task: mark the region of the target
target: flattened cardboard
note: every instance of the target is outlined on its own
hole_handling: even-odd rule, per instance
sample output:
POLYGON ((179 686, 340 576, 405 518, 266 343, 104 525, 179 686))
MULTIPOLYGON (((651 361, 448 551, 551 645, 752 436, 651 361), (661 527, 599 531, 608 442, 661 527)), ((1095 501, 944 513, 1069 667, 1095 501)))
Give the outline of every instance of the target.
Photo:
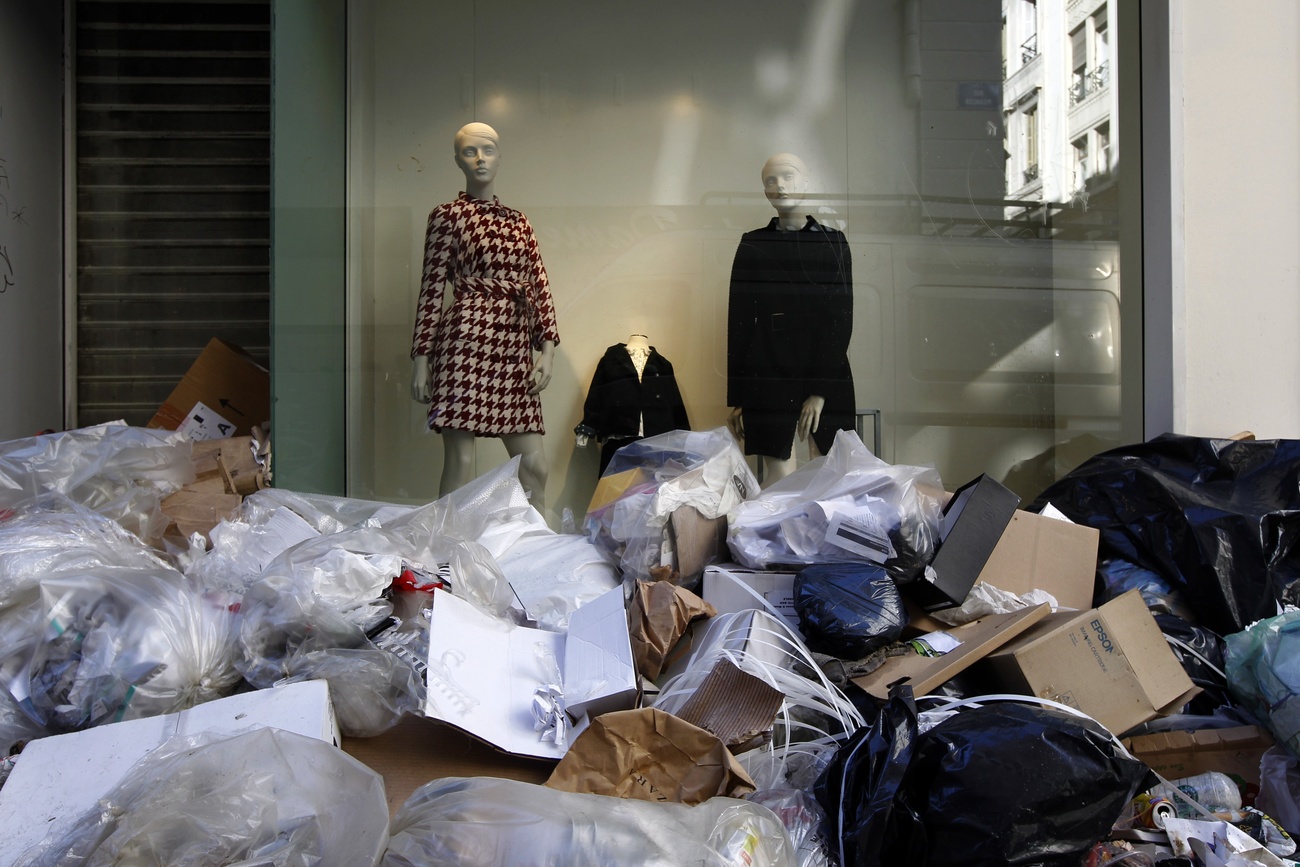
POLYGON ((447 724, 408 713, 391 729, 374 737, 343 737, 341 745, 344 750, 383 776, 391 815, 395 813, 416 789, 430 781, 452 776, 467 777, 483 776, 504 778, 536 784, 544 783, 554 768, 556 762, 509 755, 447 724))
POLYGON ((1176 711, 1199 692, 1173 654, 1137 590, 1132 590, 1097 608, 1081 613, 1058 613, 1047 618, 1019 639, 989 656, 987 662, 1007 690, 1050 699, 1079 708, 1118 735, 1150 719, 1176 711))
POLYGON ((134 764, 170 739, 204 733, 233 734, 264 725, 337 744, 341 740, 325 680, 303 682, 245 693, 208 702, 175 714, 108 724, 73 733, 45 737, 28 743, 0 793, 0 837, 3 851, 16 857, 48 836, 62 834, 118 784, 134 764))
POLYGON ((769 603, 792 630, 799 634, 799 617, 794 604, 794 584, 797 572, 780 570, 764 571, 751 569, 732 563, 709 565, 704 569, 702 592, 704 600, 714 606, 719 614, 730 613, 762 607, 754 593, 769 603))
POLYGON ((1260 763, 1262 756, 1275 742, 1270 732, 1258 726, 1249 725, 1234 727, 1189 731, 1179 730, 1135 736, 1124 740, 1124 745, 1138 758, 1159 774, 1170 780, 1188 777, 1211 771, 1225 773, 1236 781, 1256 787, 1260 785, 1260 763))
POLYGON ((721 658, 677 712, 677 716, 716 735, 733 751, 741 745, 755 745, 755 739, 771 732, 775 718, 785 697, 783 693, 756 676, 746 673, 729 660, 721 658))
POLYGON ((632 661, 626 614, 622 607, 621 586, 572 613, 568 634, 516 626, 483 613, 466 601, 444 591, 435 592, 431 615, 426 715, 454 725, 510 753, 529 757, 559 759, 569 746, 542 739, 534 728, 532 701, 538 687, 549 684, 561 686, 570 705, 577 713, 585 707, 632 707, 636 702, 638 681, 632 661))
POLYGON ((270 417, 270 394, 269 371, 257 364, 242 348, 213 337, 146 427, 172 430, 187 429, 192 439, 211 439, 249 435, 253 426, 261 424, 270 417), (196 411, 202 418, 195 420, 196 411))
POLYGON ((942 630, 962 643, 958 647, 941 656, 931 657, 914 654, 887 658, 883 665, 866 675, 852 679, 854 683, 878 699, 885 700, 894 684, 908 683, 916 696, 925 695, 990 653, 1023 633, 1033 625, 1047 616, 1051 609, 1045 604, 1019 611, 977 619, 969 623, 942 630))
POLYGON ((981 475, 957 490, 944 507, 944 521, 940 540, 930 564, 916 579, 900 585, 900 592, 912 599, 923 611, 933 611, 960 605, 975 583, 1016 510, 1020 497, 987 475, 981 475))

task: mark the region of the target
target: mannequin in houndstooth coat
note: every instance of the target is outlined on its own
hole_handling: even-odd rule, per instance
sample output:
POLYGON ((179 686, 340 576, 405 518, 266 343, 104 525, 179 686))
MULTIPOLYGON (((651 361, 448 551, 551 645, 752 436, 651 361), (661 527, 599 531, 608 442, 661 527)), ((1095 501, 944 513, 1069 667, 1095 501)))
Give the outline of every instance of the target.
POLYGON ((455 160, 466 177, 466 188, 455 201, 438 206, 429 215, 419 301, 411 353, 413 360, 412 398, 429 405, 428 426, 442 435, 445 456, 439 495, 444 495, 466 484, 473 477, 475 436, 499 437, 512 457, 521 456, 519 476, 532 504, 541 510, 547 478, 540 393, 550 382, 555 345, 559 342, 554 305, 535 236, 525 215, 502 205, 493 193, 499 158, 498 134, 487 124, 471 123, 460 129, 455 136, 455 160), (444 284, 452 286, 452 303, 444 309, 444 284))

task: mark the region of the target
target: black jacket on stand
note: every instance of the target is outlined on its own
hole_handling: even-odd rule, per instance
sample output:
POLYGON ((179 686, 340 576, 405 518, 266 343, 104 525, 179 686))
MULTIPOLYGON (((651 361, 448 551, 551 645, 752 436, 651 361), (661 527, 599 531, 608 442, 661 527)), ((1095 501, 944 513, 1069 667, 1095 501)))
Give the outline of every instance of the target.
POLYGON ((640 380, 625 343, 609 346, 597 366, 584 405, 584 416, 574 433, 597 439, 603 443, 600 471, 602 475, 614 450, 637 439, 681 429, 690 430, 690 424, 671 363, 651 347, 640 380))

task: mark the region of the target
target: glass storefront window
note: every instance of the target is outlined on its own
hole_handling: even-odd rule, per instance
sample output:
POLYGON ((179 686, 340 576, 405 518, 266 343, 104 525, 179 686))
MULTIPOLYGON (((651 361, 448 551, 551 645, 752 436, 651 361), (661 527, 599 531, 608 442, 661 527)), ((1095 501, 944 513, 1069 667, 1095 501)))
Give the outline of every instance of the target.
MULTIPOLYGON (((389 0, 347 6, 347 477, 350 496, 421 502, 437 497, 444 448, 411 395, 411 345, 429 211, 466 187, 453 156, 453 135, 471 120, 490 124, 501 136, 496 195, 529 218, 548 274, 560 335, 551 382, 543 393, 548 512, 582 515, 598 478, 599 444, 580 447, 575 433, 594 373, 606 349, 641 333, 672 364, 692 428, 723 426, 728 418, 728 304, 740 236, 776 217, 759 174, 767 158, 782 151, 800 156, 811 179, 803 213, 844 234, 851 257, 852 307, 848 351, 857 426, 865 442, 890 463, 935 464, 950 489, 986 471, 1028 498, 1080 460, 1110 445, 1142 438, 1121 407, 1142 387, 1122 362, 1141 347, 1121 344, 1121 314, 1140 302, 1137 274, 1121 281, 1119 189, 1138 174, 1122 157, 1115 0, 820 2, 664 2, 598 8, 572 0, 448 4, 389 0)), ((507 459, 498 439, 477 441, 475 473, 507 459)))

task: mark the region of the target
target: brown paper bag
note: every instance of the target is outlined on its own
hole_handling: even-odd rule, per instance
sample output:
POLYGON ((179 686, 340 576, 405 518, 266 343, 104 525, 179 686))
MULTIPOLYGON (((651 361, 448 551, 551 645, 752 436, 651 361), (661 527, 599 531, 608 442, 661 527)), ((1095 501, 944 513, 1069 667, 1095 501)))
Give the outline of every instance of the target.
POLYGON ((638 672, 651 681, 658 677, 670 652, 694 620, 716 615, 716 609, 698 596, 683 588, 665 581, 637 582, 629 610, 629 626, 633 652, 638 672))
POLYGON ((716 796, 740 797, 756 790, 753 781, 716 736, 670 714, 651 708, 606 713, 598 718, 576 739, 545 785, 558 790, 654 801, 668 801, 694 805, 716 796))

